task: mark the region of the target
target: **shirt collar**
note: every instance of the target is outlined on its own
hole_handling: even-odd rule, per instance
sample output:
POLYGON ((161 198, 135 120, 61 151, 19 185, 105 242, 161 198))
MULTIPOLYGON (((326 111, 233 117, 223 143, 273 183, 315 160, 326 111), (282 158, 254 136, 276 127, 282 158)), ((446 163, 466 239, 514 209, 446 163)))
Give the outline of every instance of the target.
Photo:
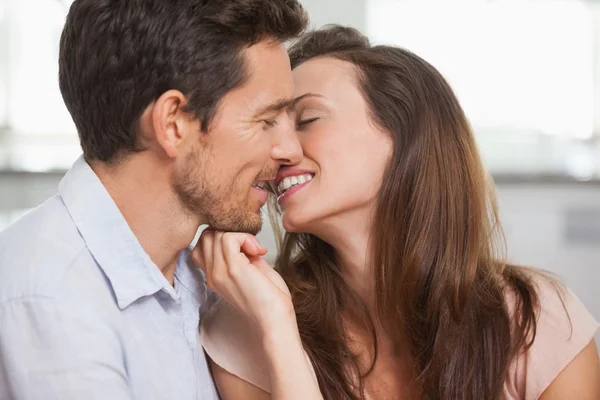
POLYGON ((181 252, 179 257, 175 275, 176 283, 185 288, 197 300, 198 304, 203 304, 208 300, 209 290, 206 284, 205 276, 201 269, 197 267, 191 256, 191 247, 181 252))
POLYGON ((179 300, 179 295, 170 284, 144 250, 132 231, 112 198, 100 180, 85 160, 81 156, 59 184, 59 193, 70 215, 92 255, 109 280, 115 294, 118 305, 122 310, 142 297, 153 295, 161 290, 167 293, 175 300, 179 300))

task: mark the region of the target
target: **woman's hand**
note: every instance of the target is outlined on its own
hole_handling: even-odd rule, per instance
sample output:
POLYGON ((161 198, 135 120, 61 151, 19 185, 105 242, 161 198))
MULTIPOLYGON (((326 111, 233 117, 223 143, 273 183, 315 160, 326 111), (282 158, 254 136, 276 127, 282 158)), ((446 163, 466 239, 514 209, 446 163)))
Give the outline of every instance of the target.
POLYGON ((276 331, 278 326, 292 324, 296 327, 295 315, 289 290, 280 275, 262 258, 267 252, 255 236, 246 233, 220 232, 208 228, 202 234, 193 252, 193 259, 202 268, 206 275, 208 285, 222 297, 239 311, 258 328, 259 332, 263 338, 276 331))
MULTIPOLYGON (((309 360, 302 346, 290 293, 282 278, 262 257, 266 254, 266 250, 253 235, 242 233, 220 232, 209 229, 203 232, 196 247, 193 251, 193 259, 205 272, 208 285, 233 306, 249 321, 257 328, 261 338, 270 378, 270 395, 273 400, 323 400, 317 380, 309 360)), ((216 368, 216 380, 222 384, 219 389, 224 399, 248 398, 247 392, 239 398, 240 379, 230 374, 224 374, 216 368)), ((241 382, 242 386, 251 384, 241 382)))

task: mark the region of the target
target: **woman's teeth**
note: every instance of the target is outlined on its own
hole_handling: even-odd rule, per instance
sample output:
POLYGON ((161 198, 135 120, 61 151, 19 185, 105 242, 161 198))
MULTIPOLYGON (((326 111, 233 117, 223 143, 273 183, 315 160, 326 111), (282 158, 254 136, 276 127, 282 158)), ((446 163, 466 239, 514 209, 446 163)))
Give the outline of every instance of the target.
POLYGON ((305 183, 309 181, 313 178, 311 174, 303 174, 305 175, 293 176, 287 177, 280 182, 277 188, 279 193, 281 194, 283 193, 293 186, 305 183))

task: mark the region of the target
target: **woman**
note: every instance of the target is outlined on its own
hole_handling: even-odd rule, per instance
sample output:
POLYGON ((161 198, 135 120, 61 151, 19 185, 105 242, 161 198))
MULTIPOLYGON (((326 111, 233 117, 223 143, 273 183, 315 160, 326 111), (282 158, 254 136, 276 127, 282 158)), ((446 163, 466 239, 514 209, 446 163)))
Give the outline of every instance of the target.
POLYGON ((600 366, 593 336, 599 325, 572 293, 537 272, 506 264, 495 250, 501 238, 492 186, 483 169, 470 126, 451 88, 433 67, 407 50, 384 46, 371 47, 366 38, 351 28, 332 27, 307 34, 289 49, 297 95, 293 108, 304 159, 297 166, 283 167, 274 183, 278 197, 270 212, 281 211, 285 233, 276 266, 283 280, 261 258, 265 251, 255 238, 242 234, 204 233, 194 256, 206 269, 209 284, 234 306, 222 302, 203 320, 203 344, 212 364, 214 377, 224 400, 284 398, 367 399, 600 399, 600 366))

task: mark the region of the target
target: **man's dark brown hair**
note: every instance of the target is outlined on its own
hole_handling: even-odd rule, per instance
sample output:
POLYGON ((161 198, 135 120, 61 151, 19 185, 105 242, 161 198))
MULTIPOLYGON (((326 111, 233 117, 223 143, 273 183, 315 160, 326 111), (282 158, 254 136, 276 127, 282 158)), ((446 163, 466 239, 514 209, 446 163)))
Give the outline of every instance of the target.
POLYGON ((242 85, 248 77, 243 50, 267 38, 282 42, 299 35, 306 27, 307 15, 297 0, 75 0, 71 6, 60 41, 59 82, 64 101, 74 120, 86 159, 113 162, 118 156, 142 150, 137 137, 137 122, 144 109, 167 90, 178 89, 188 98, 187 111, 200 120, 202 130, 207 131, 220 101, 227 92, 242 85))

